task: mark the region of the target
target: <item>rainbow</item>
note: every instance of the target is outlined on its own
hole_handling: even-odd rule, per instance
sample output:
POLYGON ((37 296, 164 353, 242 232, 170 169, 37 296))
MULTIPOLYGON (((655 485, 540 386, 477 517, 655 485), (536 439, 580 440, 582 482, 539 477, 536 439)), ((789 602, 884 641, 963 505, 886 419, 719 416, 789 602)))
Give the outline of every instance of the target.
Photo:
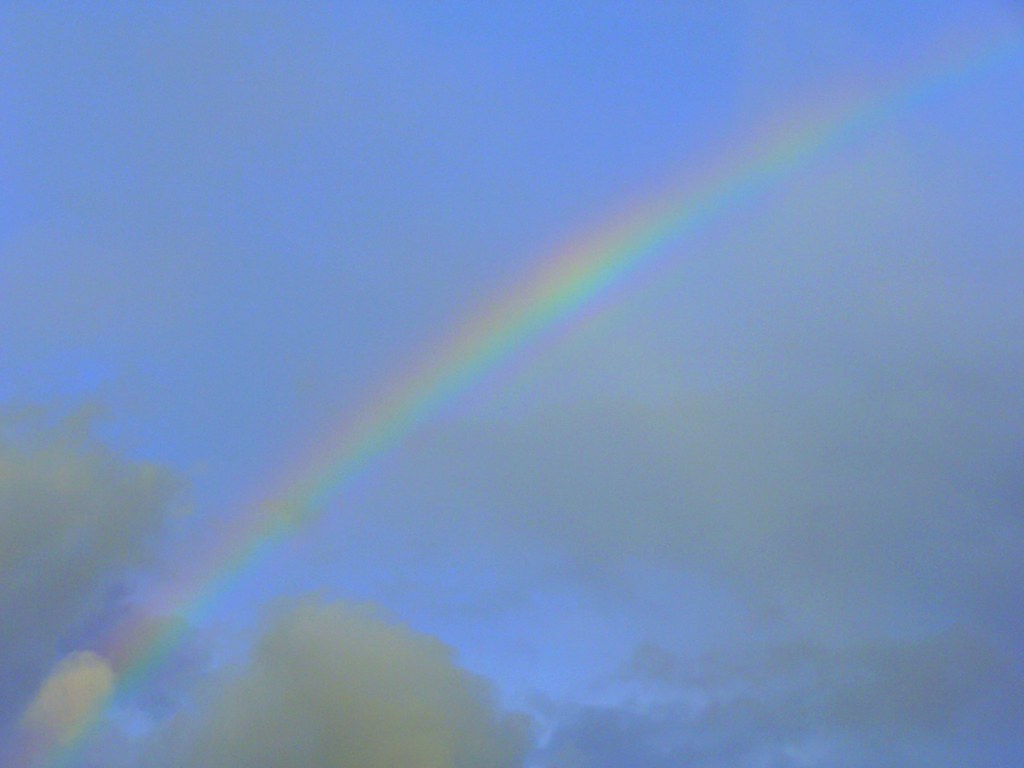
POLYGON ((497 366, 538 341, 544 335, 565 327, 594 306, 597 299, 686 237, 819 158, 866 134, 871 128, 1019 54, 1024 40, 1019 29, 997 39, 961 43, 921 62, 908 73, 881 88, 847 100, 845 106, 774 139, 762 139, 686 189, 659 194, 543 260, 536 272, 448 336, 447 340, 391 384, 366 408, 357 412, 264 502, 228 520, 205 555, 152 599, 157 612, 180 618, 162 623, 133 616, 113 628, 96 651, 111 664, 117 682, 114 691, 97 696, 70 732, 23 746, 13 764, 22 768, 72 765, 79 759, 90 736, 98 731, 119 695, 137 688, 159 668, 186 632, 190 621, 212 609, 217 600, 244 571, 258 563, 265 552, 309 522, 328 499, 378 457, 497 366))

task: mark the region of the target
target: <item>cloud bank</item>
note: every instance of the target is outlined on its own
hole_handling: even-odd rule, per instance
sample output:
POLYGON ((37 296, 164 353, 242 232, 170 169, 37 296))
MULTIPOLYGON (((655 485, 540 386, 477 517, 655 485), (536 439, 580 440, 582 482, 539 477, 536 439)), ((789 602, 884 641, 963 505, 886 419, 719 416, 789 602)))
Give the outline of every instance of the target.
MULTIPOLYGON (((980 251, 964 238, 980 226, 970 196, 981 180, 960 154, 908 158, 896 139, 862 148, 770 195, 754 219, 739 211, 736 230, 681 244, 664 258, 673 268, 656 274, 614 323, 550 365, 527 405, 436 425, 416 438, 390 482, 418 500, 427 533, 436 528, 443 547, 449 518, 495 540, 524 542, 605 573, 647 563, 708 575, 728 585, 757 612, 778 614, 800 631, 836 637, 961 618, 1013 631, 1024 582, 1024 524, 1018 471, 1024 416, 1015 384, 1024 371, 1021 306, 1016 294, 1023 277, 1011 243, 994 239, 980 251)), ((928 127, 910 122, 904 141, 928 139, 928 127)), ((396 497, 382 503, 401 511, 396 497)))

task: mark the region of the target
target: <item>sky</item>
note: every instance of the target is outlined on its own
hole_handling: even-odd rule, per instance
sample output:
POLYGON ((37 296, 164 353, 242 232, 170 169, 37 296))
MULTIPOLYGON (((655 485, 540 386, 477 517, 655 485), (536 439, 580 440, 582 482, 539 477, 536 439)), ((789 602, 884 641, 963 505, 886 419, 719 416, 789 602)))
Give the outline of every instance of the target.
POLYGON ((595 2, 2 4, 0 12, 0 464, 0 766, 360 768, 814 768, 818 766, 1005 766, 1024 762, 1024 397, 1024 141, 1024 7, 1010 0, 595 2), (693 198, 713 209, 638 252, 632 268, 526 331, 500 309, 517 296, 538 307, 536 275, 576 254, 593 264, 625 223, 647 233, 693 198), (352 470, 339 469, 352 426, 382 411, 395 432, 352 470), (495 358, 474 369, 451 339, 477 327, 495 358), (405 386, 422 409, 403 422, 387 396, 405 386), (847 127, 818 146, 800 139, 832 121, 847 127), (292 524, 270 536, 258 523, 301 508, 292 524), (428 398, 431 365, 453 385, 428 398), (165 641, 121 644, 143 626, 165 641), (712 201, 715 178, 731 192, 712 201))

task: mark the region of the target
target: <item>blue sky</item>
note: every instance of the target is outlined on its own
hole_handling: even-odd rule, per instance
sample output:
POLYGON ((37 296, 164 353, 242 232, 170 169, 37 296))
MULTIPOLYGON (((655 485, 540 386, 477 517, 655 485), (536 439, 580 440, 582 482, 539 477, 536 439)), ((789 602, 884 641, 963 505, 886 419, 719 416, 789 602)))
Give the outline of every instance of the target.
MULTIPOLYGON (((906 107, 670 248, 590 326, 524 358, 513 374, 480 383, 340 490, 323 515, 253 569, 192 627, 177 656, 105 720, 82 765, 292 765, 370 767, 394 764, 616 768, 628 766, 1007 765, 1024 755, 1014 724, 1024 710, 1024 527, 1021 485, 1024 243, 1024 54, 1020 52, 906 107), (411 728, 409 712, 440 713, 411 728)), ((552 252, 653 191, 690 180, 746 139, 842 104, 847 93, 877 88, 934 49, 1024 34, 1024 12, 1012 2, 725 3, 376 3, 117 6, 7 3, 2 12, 0 176, 0 542, 1 653, 15 672, 0 684, 0 743, 53 718, 46 692, 55 680, 105 680, 92 640, 188 565, 217 523, 263 495, 352 413, 459 322, 493 301, 552 252)))

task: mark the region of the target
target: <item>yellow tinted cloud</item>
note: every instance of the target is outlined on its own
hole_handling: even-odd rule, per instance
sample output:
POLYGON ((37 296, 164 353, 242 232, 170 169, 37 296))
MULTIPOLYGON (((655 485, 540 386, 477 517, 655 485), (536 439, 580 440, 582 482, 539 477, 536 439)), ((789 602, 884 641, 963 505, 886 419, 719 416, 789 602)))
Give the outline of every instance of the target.
POLYGON ((434 638, 389 622, 368 606, 307 600, 274 616, 247 667, 215 683, 214 695, 195 722, 172 722, 165 749, 159 749, 148 765, 165 766, 197 765, 206 768, 390 768, 394 766, 422 768, 514 768, 521 765, 528 742, 526 717, 503 711, 494 700, 490 684, 456 665, 451 650, 434 638))
POLYGON ((22 719, 22 725, 37 736, 64 742, 72 738, 100 701, 109 696, 114 686, 114 674, 106 660, 92 652, 77 652, 64 658, 44 683, 27 709, 22 719))

